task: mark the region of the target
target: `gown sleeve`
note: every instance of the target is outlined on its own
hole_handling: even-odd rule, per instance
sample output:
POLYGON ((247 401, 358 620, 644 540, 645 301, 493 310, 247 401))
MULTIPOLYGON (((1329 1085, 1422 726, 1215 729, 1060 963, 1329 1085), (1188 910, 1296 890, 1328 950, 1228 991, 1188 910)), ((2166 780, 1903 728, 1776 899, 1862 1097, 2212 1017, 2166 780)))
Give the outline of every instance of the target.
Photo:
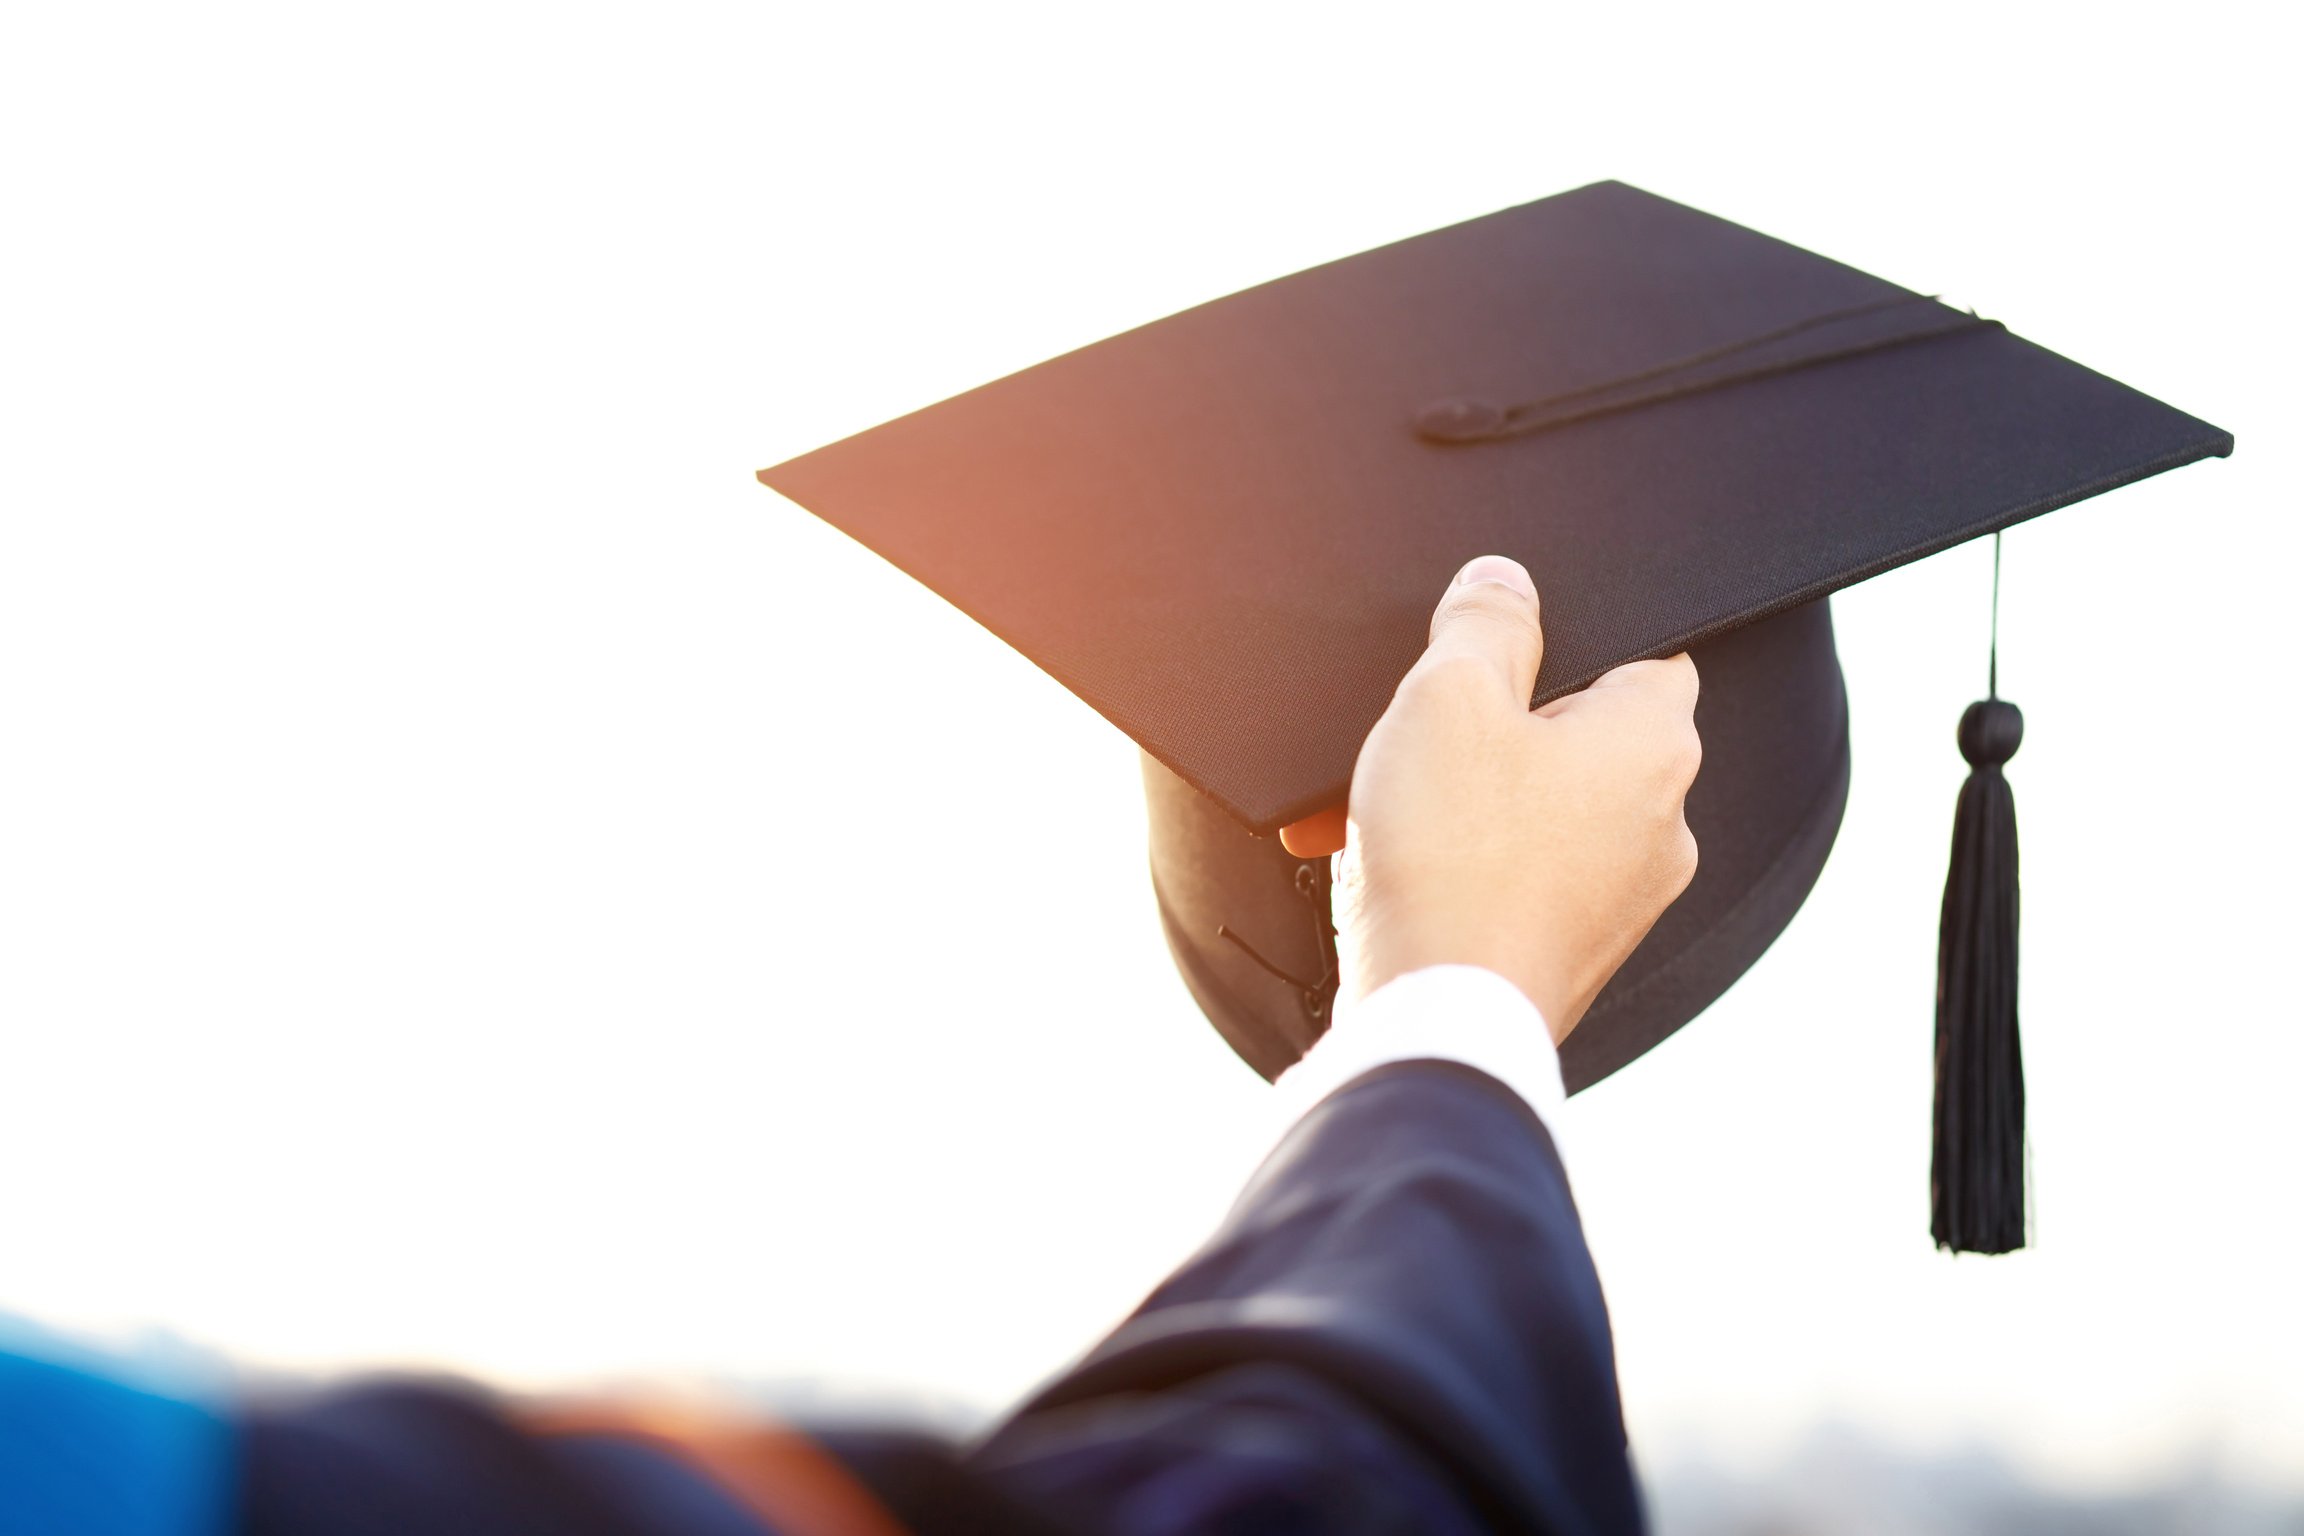
POLYGON ((1201 1532, 1638 1532, 1645 1527, 1626 1445, 1606 1307, 1554 1141, 1530 1105, 1491 1076, 1457 1061, 1407 1060, 1370 1070, 1320 1102, 1281 1142, 1210 1242, 1079 1364, 1038 1393, 973 1451, 973 1466, 1008 1491, 1114 1536, 1201 1532))

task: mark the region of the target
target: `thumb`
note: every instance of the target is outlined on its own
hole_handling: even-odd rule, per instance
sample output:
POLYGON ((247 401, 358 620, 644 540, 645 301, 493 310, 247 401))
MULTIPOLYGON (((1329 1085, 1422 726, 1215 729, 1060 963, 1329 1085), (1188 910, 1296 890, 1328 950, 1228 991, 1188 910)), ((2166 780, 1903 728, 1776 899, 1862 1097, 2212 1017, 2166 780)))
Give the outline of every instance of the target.
POLYGON ((1461 569, 1441 599, 1432 617, 1426 659, 1474 656, 1494 666, 1525 707, 1533 691, 1543 652, 1540 606, 1534 582, 1524 567, 1505 556, 1487 555, 1475 559, 1461 569))

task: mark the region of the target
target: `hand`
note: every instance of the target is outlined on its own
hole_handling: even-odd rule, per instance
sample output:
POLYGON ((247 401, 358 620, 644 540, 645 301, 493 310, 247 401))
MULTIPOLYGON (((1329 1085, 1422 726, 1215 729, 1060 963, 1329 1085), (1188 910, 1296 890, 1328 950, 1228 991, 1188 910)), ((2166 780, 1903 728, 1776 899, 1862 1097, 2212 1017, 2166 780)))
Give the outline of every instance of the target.
MULTIPOLYGON (((1345 995, 1361 998, 1396 975, 1442 962, 1481 965, 1512 980, 1536 1004, 1557 1042, 1566 1038, 1598 992, 1694 875, 1698 853, 1684 816, 1684 799, 1701 759, 1693 715, 1699 681, 1688 656, 1632 663, 1605 674, 1587 689, 1532 712, 1527 708, 1543 651, 1538 598, 1529 573, 1513 560, 1489 555, 1464 566, 1438 604, 1425 651, 1362 746, 1354 772, 1335 892, 1345 995)), ((1325 823, 1332 846, 1336 812, 1285 829, 1284 838, 1297 853, 1314 853, 1325 823)))

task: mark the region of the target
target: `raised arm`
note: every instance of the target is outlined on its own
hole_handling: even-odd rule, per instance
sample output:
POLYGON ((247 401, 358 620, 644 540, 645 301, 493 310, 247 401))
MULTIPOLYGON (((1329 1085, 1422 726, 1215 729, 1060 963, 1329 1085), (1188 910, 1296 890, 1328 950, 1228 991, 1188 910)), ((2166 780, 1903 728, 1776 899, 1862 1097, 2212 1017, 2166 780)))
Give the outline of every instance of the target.
POLYGON ((1694 668, 1685 656, 1626 667, 1541 712, 1527 709, 1542 648, 1537 593, 1522 567, 1494 556, 1467 565, 1438 603, 1427 652, 1406 677, 1356 763, 1349 810, 1288 829, 1291 848, 1311 855, 1342 847, 1338 917, 1345 997, 1334 1028, 1281 1087, 1322 1097, 1261 1169, 1216 1237, 1077 1367, 1043 1391, 979 1448, 973 1462, 988 1478, 1089 1528, 1135 1536, 1203 1530, 1620 1532, 1640 1529, 1605 1307, 1547 1117, 1561 1102, 1555 1045, 1695 871, 1682 805, 1697 766, 1694 668))

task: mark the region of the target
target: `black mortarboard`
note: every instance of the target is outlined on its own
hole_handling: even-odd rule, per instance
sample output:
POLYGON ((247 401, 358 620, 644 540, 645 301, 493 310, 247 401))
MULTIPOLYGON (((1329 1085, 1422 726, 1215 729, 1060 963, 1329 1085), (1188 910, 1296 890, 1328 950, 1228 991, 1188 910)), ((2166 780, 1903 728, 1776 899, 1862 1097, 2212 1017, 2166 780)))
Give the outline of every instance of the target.
MULTIPOLYGON (((1469 556, 1507 553, 1535 572, 1545 602, 1540 704, 1630 660, 1694 651, 1706 761, 1687 805, 1701 870, 1567 1040, 1562 1061, 1572 1092, 1618 1069, 1692 1018, 1759 957, 1807 895, 1837 832, 1848 784, 1846 706, 1825 595, 1872 574, 2232 446, 2230 435, 1934 299, 1626 185, 1604 182, 1341 260, 1153 322, 762 472, 760 478, 947 596, 1128 732, 1145 749, 1154 878, 1171 947, 1196 1000, 1256 1070, 1276 1076, 1324 1030, 1335 981, 1325 865, 1289 855, 1274 829, 1344 800, 1357 747, 1422 646, 1434 596, 1469 556)), ((2015 823, 2000 765, 2014 749, 2021 718, 1996 698, 1970 710, 1959 739, 1975 770, 1961 797, 1940 954, 1935 1232, 1947 1247, 1999 1251, 2022 1244, 2022 1089, 2015 1037, 2015 823)))

